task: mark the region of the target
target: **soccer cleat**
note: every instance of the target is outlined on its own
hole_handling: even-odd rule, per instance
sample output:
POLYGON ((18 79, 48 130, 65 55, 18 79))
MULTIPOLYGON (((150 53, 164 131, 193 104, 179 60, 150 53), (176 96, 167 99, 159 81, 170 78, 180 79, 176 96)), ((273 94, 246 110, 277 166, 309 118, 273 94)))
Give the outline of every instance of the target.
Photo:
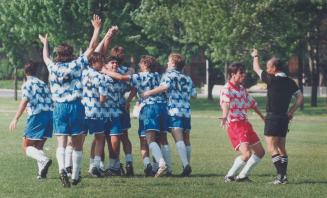
POLYGON ((236 182, 252 182, 252 180, 250 180, 248 176, 242 178, 241 179, 238 175, 235 179, 236 182))
POLYGON ((116 170, 111 168, 107 168, 109 169, 105 170, 104 175, 106 176, 110 176, 108 177, 113 176, 121 176, 121 170, 119 169, 116 170))
POLYGON ((192 171, 191 166, 190 165, 186 165, 183 169, 183 171, 180 176, 183 177, 189 177, 192 171))
POLYGON ((127 162, 126 165, 125 169, 126 167, 126 176, 134 176, 134 173, 133 166, 132 162, 127 162))
POLYGON ((96 167, 93 167, 89 172, 89 173, 91 176, 101 178, 99 177, 104 177, 104 173, 101 171, 102 170, 96 167))
POLYGON ((227 183, 234 182, 235 180, 235 176, 227 176, 227 174, 224 178, 224 182, 227 183))
POLYGON ((172 177, 173 175, 171 171, 167 171, 165 175, 167 177, 172 177))
POLYGON ((152 171, 152 166, 149 162, 149 164, 147 164, 147 166, 144 170, 145 177, 149 177, 154 175, 152 171))
POLYGON ((276 179, 271 183, 275 185, 283 184, 287 184, 288 182, 287 176, 277 175, 276 179))
POLYGON ((49 160, 45 162, 44 166, 40 172, 40 176, 43 178, 46 178, 47 176, 48 170, 52 163, 52 161, 50 158, 49 160))
POLYGON ((71 185, 69 179, 65 170, 61 170, 60 177, 61 182, 64 188, 65 187, 66 188, 67 187, 68 189, 71 185))
POLYGON ((67 173, 67 176, 70 177, 71 177, 72 173, 72 166, 67 167, 65 168, 67 173))
POLYGON ((167 168, 167 166, 165 165, 160 167, 159 168, 157 172, 154 177, 156 178, 161 176, 166 172, 167 168))

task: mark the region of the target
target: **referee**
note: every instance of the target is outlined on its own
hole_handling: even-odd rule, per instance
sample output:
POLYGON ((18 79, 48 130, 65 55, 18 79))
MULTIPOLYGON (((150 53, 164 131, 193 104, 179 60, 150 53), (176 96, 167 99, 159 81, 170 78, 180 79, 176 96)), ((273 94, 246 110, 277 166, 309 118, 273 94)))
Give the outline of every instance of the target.
POLYGON ((267 67, 265 72, 260 68, 258 52, 255 48, 252 53, 253 61, 253 69, 259 76, 263 82, 267 84, 267 100, 266 109, 267 113, 265 123, 264 133, 267 144, 268 150, 272 157, 272 161, 277 171, 277 176, 273 183, 274 184, 285 184, 288 182, 286 173, 287 171, 288 158, 285 146, 287 131, 288 133, 288 125, 298 107, 303 103, 303 95, 294 81, 288 77, 286 75, 283 71, 283 67, 280 59, 274 57, 269 60, 266 65, 267 67), (296 97, 295 103, 289 108, 292 96, 296 97))

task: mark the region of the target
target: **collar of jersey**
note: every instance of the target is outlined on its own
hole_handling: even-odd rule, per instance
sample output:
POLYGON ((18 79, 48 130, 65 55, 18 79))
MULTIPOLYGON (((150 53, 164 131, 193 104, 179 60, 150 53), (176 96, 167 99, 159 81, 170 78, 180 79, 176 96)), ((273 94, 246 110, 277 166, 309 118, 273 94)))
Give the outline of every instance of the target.
POLYGON ((241 84, 240 87, 238 87, 235 85, 230 81, 228 81, 228 84, 232 87, 237 90, 240 90, 241 88, 241 84))
POLYGON ((282 77, 287 77, 287 75, 283 72, 278 72, 274 75, 277 77, 277 76, 282 77))

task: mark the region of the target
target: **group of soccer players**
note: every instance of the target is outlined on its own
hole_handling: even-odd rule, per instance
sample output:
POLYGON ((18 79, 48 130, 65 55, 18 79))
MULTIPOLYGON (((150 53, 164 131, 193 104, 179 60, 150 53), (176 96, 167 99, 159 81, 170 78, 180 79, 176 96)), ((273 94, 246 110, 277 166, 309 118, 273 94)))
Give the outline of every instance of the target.
POLYGON ((67 44, 62 44, 56 47, 54 58, 50 60, 48 48, 48 36, 39 35, 39 39, 43 44, 43 59, 49 71, 50 89, 46 83, 36 77, 36 66, 32 61, 24 65, 26 80, 22 88, 22 99, 18 110, 10 125, 11 130, 15 129, 18 121, 26 108, 28 113, 27 125, 25 129, 23 144, 27 156, 36 160, 38 167, 38 179, 46 178, 48 170, 52 162, 43 151, 44 142, 52 136, 52 130, 57 139, 56 157, 58 162, 60 181, 65 188, 78 184, 81 180, 81 170, 84 140, 87 134, 94 135, 91 150, 89 174, 98 177, 122 175, 123 168, 119 158, 120 152, 120 143, 122 142, 125 154, 126 164, 126 174, 131 177, 134 173, 131 141, 128 137, 128 129, 131 128, 129 110, 130 103, 136 95, 141 106, 138 131, 145 175, 159 177, 165 174, 172 175, 172 170, 170 149, 167 139, 167 132, 170 131, 174 138, 179 156, 183 165, 183 170, 181 176, 189 176, 192 171, 190 164, 191 148, 189 132, 191 128, 190 119, 190 98, 197 95, 191 78, 182 72, 185 62, 183 55, 175 53, 170 54, 168 58, 168 66, 166 72, 162 74, 157 72, 158 63, 153 56, 142 56, 139 65, 141 70, 136 74, 133 68, 129 68, 122 65, 124 54, 123 47, 114 47, 109 57, 107 53, 111 40, 118 30, 117 26, 111 26, 99 44, 98 39, 101 26, 101 19, 95 14, 91 22, 94 29, 90 44, 84 53, 76 58, 73 54, 73 48, 67 44), (106 168, 104 164, 104 148, 107 141, 109 156, 109 164, 106 168), (124 96, 126 92, 130 92, 127 101, 124 96), (153 157, 149 156, 150 151, 153 157))

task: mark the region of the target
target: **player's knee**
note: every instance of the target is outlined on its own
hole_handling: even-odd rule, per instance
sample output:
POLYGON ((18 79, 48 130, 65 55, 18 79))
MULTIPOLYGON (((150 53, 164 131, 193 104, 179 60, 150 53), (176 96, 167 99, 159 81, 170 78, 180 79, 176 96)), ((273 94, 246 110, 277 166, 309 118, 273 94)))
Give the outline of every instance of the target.
POLYGON ((246 151, 242 153, 242 160, 245 161, 246 161, 251 157, 252 153, 250 151, 246 151))

